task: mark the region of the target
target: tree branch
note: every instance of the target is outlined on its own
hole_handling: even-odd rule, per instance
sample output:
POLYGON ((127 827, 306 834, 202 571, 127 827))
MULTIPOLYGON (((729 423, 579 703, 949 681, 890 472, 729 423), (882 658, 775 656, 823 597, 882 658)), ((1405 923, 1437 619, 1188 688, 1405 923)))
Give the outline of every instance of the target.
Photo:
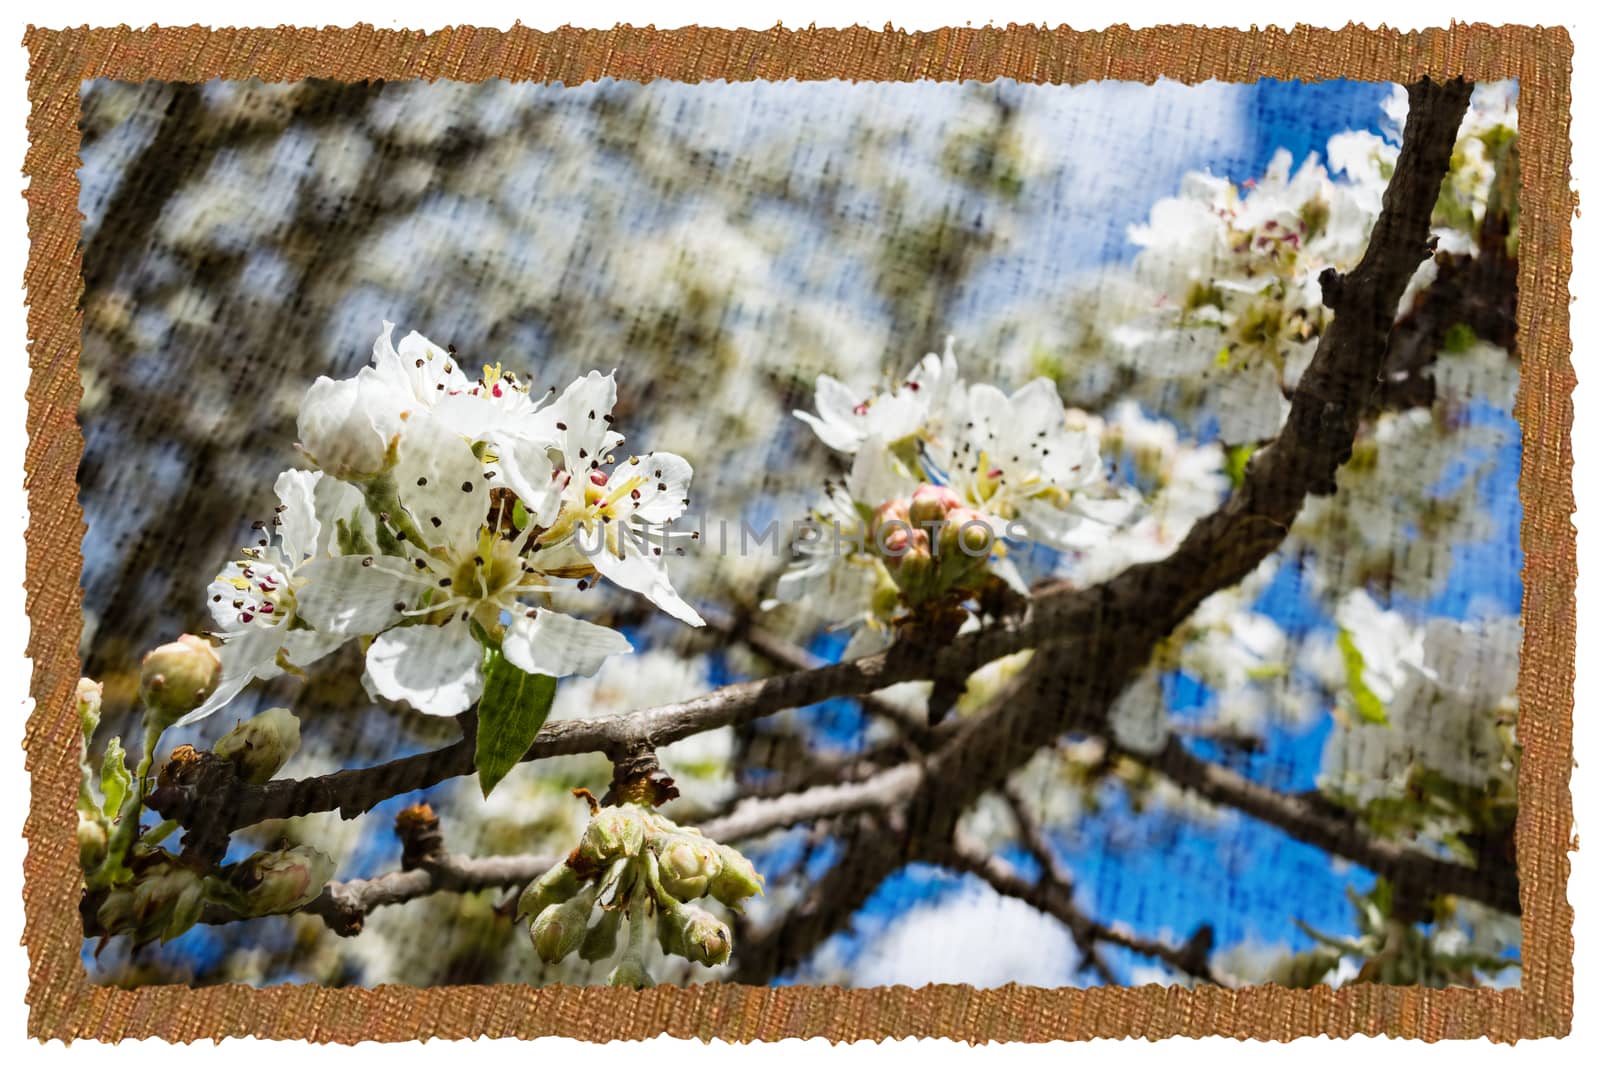
POLYGON ((1515 868, 1473 868, 1421 852, 1397 842, 1369 835, 1347 817, 1301 796, 1280 793, 1243 777, 1234 771, 1196 757, 1174 740, 1153 757, 1124 751, 1120 754, 1153 769, 1213 804, 1233 808, 1280 829, 1297 839, 1359 864, 1405 888, 1430 895, 1452 894, 1471 898, 1510 914, 1521 914, 1518 879, 1515 868))
MULTIPOLYGON (((303 910, 322 917, 331 930, 345 937, 361 933, 366 916, 377 907, 400 904, 443 891, 463 893, 495 888, 522 888, 560 861, 562 856, 522 855, 473 858, 447 855, 436 856, 423 866, 409 870, 394 871, 374 878, 329 883, 318 897, 303 910)), ((206 922, 231 922, 240 918, 231 913, 207 911, 206 922)))
POLYGON ((1176 947, 1119 930, 1090 918, 1074 904, 1071 887, 1046 872, 1037 881, 1029 882, 1010 864, 986 851, 978 842, 958 833, 954 841, 938 854, 941 865, 978 876, 1002 895, 1020 900, 1063 923, 1072 934, 1080 952, 1089 957, 1098 943, 1116 945, 1141 955, 1160 960, 1176 970, 1204 982, 1217 984, 1218 980, 1207 962, 1213 936, 1209 925, 1202 925, 1185 945, 1176 947))

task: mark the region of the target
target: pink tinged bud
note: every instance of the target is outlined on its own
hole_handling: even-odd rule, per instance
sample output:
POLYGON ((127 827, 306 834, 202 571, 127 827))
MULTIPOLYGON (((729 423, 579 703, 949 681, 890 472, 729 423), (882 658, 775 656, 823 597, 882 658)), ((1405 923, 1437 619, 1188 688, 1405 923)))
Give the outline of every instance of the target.
POLYGON ((240 779, 256 784, 267 782, 298 749, 300 744, 300 727, 297 719, 286 707, 269 709, 240 724, 217 742, 213 750, 214 754, 233 763, 240 779))
POLYGON ((884 553, 892 559, 902 557, 912 550, 914 531, 901 526, 897 526, 889 529, 882 539, 884 553))
POLYGON ((148 654, 142 664, 140 694, 145 705, 147 722, 164 728, 204 703, 215 689, 222 673, 222 663, 209 643, 201 638, 186 634, 176 641, 160 646, 148 654))
POLYGON ((951 510, 961 505, 960 498, 949 487, 924 484, 914 492, 909 504, 909 519, 914 526, 921 528, 928 524, 944 521, 951 510))
POLYGON ((265 915, 292 911, 309 903, 318 896, 334 872, 335 864, 332 858, 309 846, 301 845, 289 849, 271 852, 258 852, 243 862, 235 879, 241 890, 241 897, 248 915, 265 915))
POLYGON ((903 526, 907 527, 911 526, 908 501, 903 500, 891 500, 875 509, 869 525, 869 533, 875 538, 886 529, 892 530, 903 526))
POLYGON ((992 549, 995 533, 989 519, 973 509, 961 507, 951 511, 947 519, 947 524, 941 532, 941 557, 946 558, 953 556, 980 559, 986 559, 992 549))

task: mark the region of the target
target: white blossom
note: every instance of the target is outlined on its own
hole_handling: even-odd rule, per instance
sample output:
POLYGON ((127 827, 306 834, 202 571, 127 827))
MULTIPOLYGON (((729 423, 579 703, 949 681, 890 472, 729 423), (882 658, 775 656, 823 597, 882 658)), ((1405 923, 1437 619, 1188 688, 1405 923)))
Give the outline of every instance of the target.
POLYGON ((252 681, 270 679, 289 669, 305 667, 337 648, 350 636, 336 631, 309 628, 298 600, 318 562, 337 554, 338 523, 344 521, 358 532, 369 526, 359 492, 321 472, 290 470, 279 474, 274 489, 280 502, 272 523, 260 522, 263 535, 258 544, 244 550, 244 558, 229 563, 207 589, 207 602, 222 643, 217 653, 223 665, 219 685, 205 702, 176 722, 180 726, 196 722, 226 705, 252 681))

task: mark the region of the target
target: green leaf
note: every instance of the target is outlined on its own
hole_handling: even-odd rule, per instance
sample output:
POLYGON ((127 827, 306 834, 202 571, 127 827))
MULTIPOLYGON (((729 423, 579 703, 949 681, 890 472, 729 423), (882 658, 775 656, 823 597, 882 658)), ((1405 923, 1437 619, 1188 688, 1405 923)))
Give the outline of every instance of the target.
POLYGON ((1235 489, 1239 488, 1243 483, 1249 461, 1257 450, 1257 446, 1253 444, 1231 446, 1227 451, 1225 458, 1225 471, 1231 483, 1235 489))
POLYGON ((109 741, 102 763, 100 785, 104 800, 102 811, 109 818, 116 816, 131 788, 132 776, 126 765, 124 751, 121 746, 120 737, 114 737, 109 741))
POLYGON ((1387 725, 1387 714, 1382 702, 1364 681, 1365 660, 1347 629, 1340 628, 1338 644, 1347 674, 1347 687, 1360 717, 1367 722, 1382 725, 1387 725))
POLYGON ((1447 330, 1444 338, 1443 345, 1446 352, 1452 354, 1460 354, 1469 350, 1477 341, 1477 337, 1471 326, 1461 321, 1450 326, 1447 330))
POLYGON ((497 650, 491 650, 486 654, 484 691, 479 703, 475 762, 483 794, 486 798, 495 786, 525 755, 549 713, 556 688, 556 680, 549 676, 528 674, 507 661, 497 650))

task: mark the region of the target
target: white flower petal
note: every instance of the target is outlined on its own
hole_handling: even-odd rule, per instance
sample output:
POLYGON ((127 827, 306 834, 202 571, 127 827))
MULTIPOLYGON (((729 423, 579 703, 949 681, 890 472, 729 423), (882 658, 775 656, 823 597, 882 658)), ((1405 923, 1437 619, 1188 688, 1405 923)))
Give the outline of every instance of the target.
POLYGON ((176 721, 173 726, 186 726, 205 718, 227 705, 253 680, 273 678, 282 672, 275 659, 288 629, 284 625, 270 627, 250 628, 231 635, 216 651, 222 670, 217 687, 205 702, 176 721))
POLYGON ((611 433, 607 419, 616 401, 616 386, 614 374, 600 375, 598 371, 592 371, 587 375, 571 383, 555 402, 539 412, 541 426, 549 426, 564 459, 566 469, 574 471, 586 470, 591 462, 604 459, 611 433))
POLYGON ((339 555, 338 527, 341 520, 351 533, 358 534, 370 545, 375 540, 375 520, 361 492, 353 486, 332 477, 323 477, 317 481, 314 491, 314 502, 318 525, 318 533, 315 546, 309 554, 317 556, 339 555))
POLYGON ((851 426, 852 421, 861 417, 854 412, 864 398, 851 390, 840 381, 827 374, 822 374, 817 378, 816 391, 817 417, 824 422, 846 428, 851 426))
POLYGON ((483 682, 481 668, 483 649, 470 633, 470 624, 456 617, 444 626, 420 625, 394 628, 377 638, 368 650, 366 665, 374 689, 388 700, 404 700, 417 710, 429 715, 454 716, 466 710, 481 695, 483 682))
POLYGON ((554 522, 561 505, 561 485, 553 477, 554 469, 548 455, 549 442, 518 435, 503 433, 494 436, 490 442, 497 455, 497 465, 506 486, 516 494, 536 526, 548 527, 554 522))
POLYGON ((630 518, 653 524, 667 524, 684 512, 694 471, 688 461, 671 452, 657 452, 634 458, 638 461, 619 466, 612 476, 613 480, 620 478, 631 481, 635 475, 645 480, 636 490, 639 494, 630 518))
POLYGON ((502 652, 509 661, 523 671, 555 677, 574 675, 591 676, 608 657, 632 652, 632 646, 621 634, 611 629, 545 609, 538 609, 531 617, 516 617, 502 641, 502 652))
POLYGON ((823 443, 837 451, 848 453, 855 451, 861 440, 859 433, 839 424, 821 419, 807 412, 797 410, 792 413, 812 428, 823 443))
POLYGON ((394 477, 398 496, 429 545, 449 544, 470 549, 488 515, 490 483, 483 477, 484 467, 464 438, 431 418, 413 416, 401 437, 394 477))
POLYGON ((306 584, 296 590, 296 613, 319 631, 329 634, 360 636, 379 633, 402 618, 396 604, 413 605, 420 586, 428 583, 408 573, 416 568, 407 560, 390 556, 375 556, 369 566, 362 557, 343 556, 308 562, 296 572, 297 579, 304 579, 306 584))
POLYGON ((339 381, 320 376, 308 390, 300 411, 297 428, 300 444, 321 469, 340 478, 369 478, 384 470, 390 436, 398 429, 399 416, 407 409, 409 399, 398 394, 368 366, 353 378, 339 381))
POLYGON ((350 639, 349 635, 330 633, 309 629, 291 629, 284 634, 283 653, 290 663, 297 667, 306 667, 334 651, 350 639))
POLYGON ((905 471, 899 460, 890 452, 885 441, 875 436, 861 441, 846 482, 846 489, 852 499, 875 508, 893 499, 909 497, 916 489, 918 480, 905 471))
POLYGON ((320 526, 315 505, 315 492, 317 485, 324 477, 321 471, 287 470, 279 475, 275 483, 275 493, 283 509, 277 516, 277 529, 283 552, 291 566, 297 565, 305 558, 315 553, 320 531, 320 526))
POLYGON ((672 586, 663 559, 655 553, 660 546, 650 544, 623 527, 616 532, 616 553, 609 544, 602 545, 591 557, 591 562, 601 574, 623 588, 643 595, 669 614, 691 625, 699 626, 705 623, 695 610, 680 597, 672 586))

